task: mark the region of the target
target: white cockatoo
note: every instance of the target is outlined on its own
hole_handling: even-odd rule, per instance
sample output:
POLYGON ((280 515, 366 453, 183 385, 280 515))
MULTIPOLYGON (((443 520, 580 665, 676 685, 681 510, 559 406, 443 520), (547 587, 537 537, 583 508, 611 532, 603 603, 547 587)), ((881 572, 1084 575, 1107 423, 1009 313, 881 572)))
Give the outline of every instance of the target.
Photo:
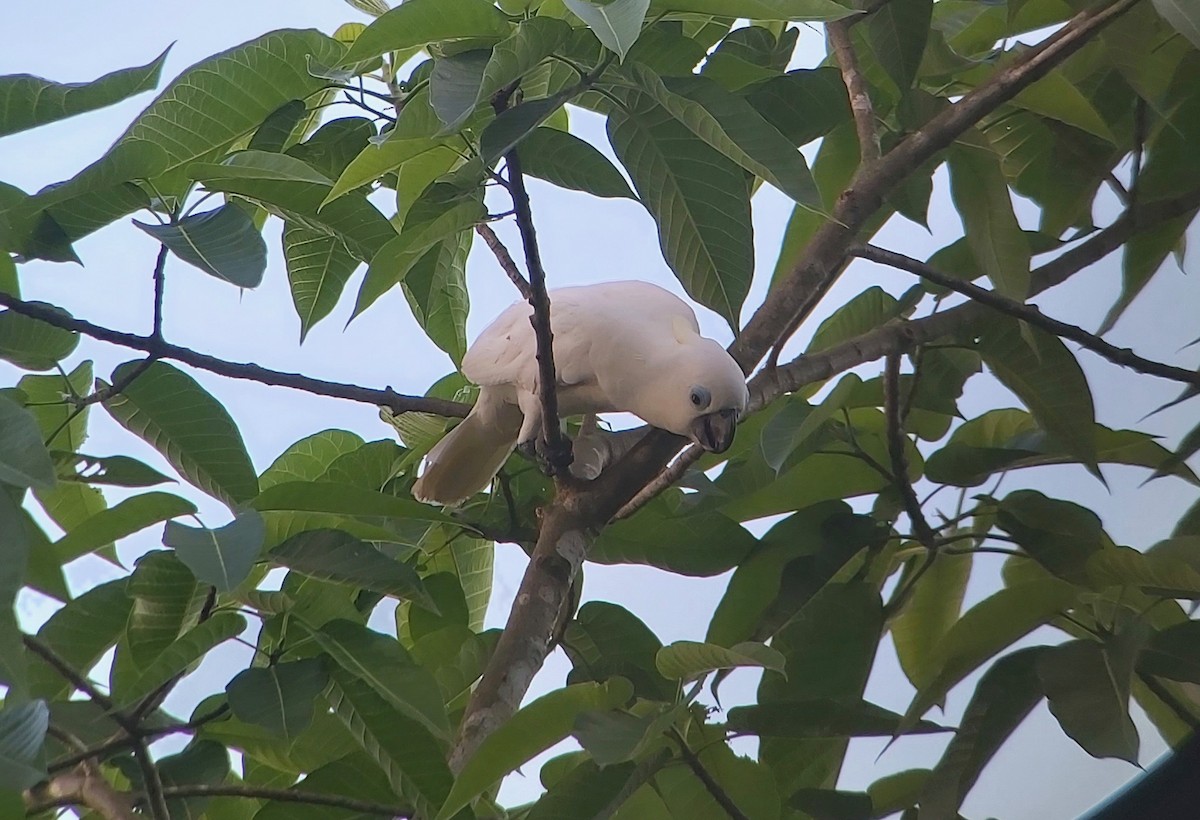
MULTIPOLYGON (((654 426, 685 436, 710 452, 724 452, 731 444, 738 417, 746 409, 748 393, 743 373, 731 356, 714 340, 701 336, 694 312, 684 301, 658 286, 638 281, 621 281, 549 290, 559 410, 563 416, 628 411, 654 426)), ((516 446, 532 444, 541 430, 535 333, 529 320, 533 309, 524 301, 508 307, 476 340, 463 359, 462 372, 481 389, 470 415, 429 451, 424 472, 412 489, 415 497, 423 502, 456 505, 488 485, 516 446)))

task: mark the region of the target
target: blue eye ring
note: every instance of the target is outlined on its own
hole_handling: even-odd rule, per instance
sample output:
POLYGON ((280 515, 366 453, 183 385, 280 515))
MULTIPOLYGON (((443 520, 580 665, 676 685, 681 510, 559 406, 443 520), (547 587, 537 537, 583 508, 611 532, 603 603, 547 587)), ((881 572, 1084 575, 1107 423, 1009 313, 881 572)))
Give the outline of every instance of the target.
POLYGON ((703 409, 709 406, 711 402, 711 394, 709 390, 701 386, 692 386, 690 394, 690 400, 693 406, 699 409, 703 409))

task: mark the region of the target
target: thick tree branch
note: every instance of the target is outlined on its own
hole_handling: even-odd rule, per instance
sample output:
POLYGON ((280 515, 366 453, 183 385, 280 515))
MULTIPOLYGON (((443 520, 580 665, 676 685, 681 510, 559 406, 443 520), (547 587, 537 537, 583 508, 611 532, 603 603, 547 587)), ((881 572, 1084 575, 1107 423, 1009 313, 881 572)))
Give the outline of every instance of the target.
POLYGON ((231 378, 290 388, 313 394, 388 407, 396 413, 415 411, 450 417, 464 417, 470 408, 462 403, 433 398, 399 395, 389 388, 380 390, 324 380, 265 368, 253 363, 231 362, 165 342, 152 336, 144 336, 117 331, 65 315, 58 310, 41 304, 28 302, 0 291, 0 305, 23 315, 112 344, 145 352, 154 357, 178 361, 196 368, 231 378))
POLYGON ((1140 357, 1128 349, 1117 347, 1077 326, 1062 322, 1045 315, 1035 306, 1017 302, 963 280, 941 272, 916 259, 871 245, 859 245, 850 250, 853 255, 914 274, 963 295, 1000 313, 1020 319, 1060 337, 1071 340, 1111 362, 1144 373, 1200 387, 1200 372, 1174 366, 1140 357))
POLYGON ((487 223, 480 223, 475 226, 476 233, 483 239, 498 261, 500 265, 526 301, 532 301, 533 297, 529 282, 525 278, 520 271, 507 248, 487 223))
POLYGON ((826 32, 835 59, 840 69, 847 92, 860 147, 861 167, 867 169, 881 157, 881 149, 875 114, 868 87, 860 68, 850 35, 850 23, 846 20, 827 22, 826 32))
POLYGON ((25 812, 31 816, 58 808, 77 806, 87 807, 105 820, 137 820, 140 816, 133 811, 130 796, 113 788, 99 771, 85 765, 80 765, 75 770, 57 775, 27 791, 24 796, 25 812))

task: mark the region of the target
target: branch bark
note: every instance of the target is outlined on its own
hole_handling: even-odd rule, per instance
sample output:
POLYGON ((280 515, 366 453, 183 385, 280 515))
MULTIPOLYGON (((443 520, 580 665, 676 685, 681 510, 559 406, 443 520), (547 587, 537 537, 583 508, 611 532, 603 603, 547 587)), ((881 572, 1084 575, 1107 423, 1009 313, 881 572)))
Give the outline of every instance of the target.
POLYGON ((530 302, 533 298, 533 294, 529 283, 521 273, 507 248, 487 223, 480 223, 475 226, 476 233, 484 240, 502 268, 519 291, 523 299, 530 302))
POLYGON ((27 815, 35 815, 57 808, 72 806, 84 806, 106 820, 137 820, 140 816, 133 811, 130 795, 115 790, 99 772, 83 764, 73 770, 58 775, 24 793, 24 804, 27 815))
POLYGON ((850 35, 850 23, 845 20, 829 22, 826 26, 827 35, 846 87, 860 147, 861 167, 867 169, 881 157, 881 149, 874 109, 867 84, 860 68, 850 35))

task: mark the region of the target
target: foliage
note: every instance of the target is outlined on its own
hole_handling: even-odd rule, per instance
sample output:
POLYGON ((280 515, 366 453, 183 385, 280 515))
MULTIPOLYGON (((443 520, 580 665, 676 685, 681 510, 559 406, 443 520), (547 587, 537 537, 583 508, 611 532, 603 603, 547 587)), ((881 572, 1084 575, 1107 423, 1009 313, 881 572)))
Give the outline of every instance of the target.
MULTIPOLYGON (((564 614, 554 633, 573 665, 567 682, 493 725, 464 761, 460 723, 483 724, 471 696, 502 640, 484 627, 495 541, 538 543, 539 509, 561 510, 553 484, 515 454, 496 489, 447 512, 411 500, 420 460, 470 393, 454 373, 418 398, 232 364, 166 344, 158 306, 152 336, 122 338, 20 295, 26 262, 78 260, 76 242, 127 217, 171 253, 171 274, 188 265, 240 289, 258 287, 271 261, 261 234, 266 219, 282 221, 282 253, 301 340, 345 298, 359 315, 398 287, 430 339, 460 363, 466 346, 466 263, 496 184, 522 197, 521 172, 582 195, 640 201, 682 290, 740 332, 733 350, 749 373, 800 310, 890 218, 926 223, 937 172, 966 232, 927 263, 1019 304, 1123 246, 1122 290, 1105 324, 1110 327, 1175 252, 1200 204, 1200 7, 1193 2, 891 0, 862 11, 832 0, 465 0, 353 1, 374 20, 334 32, 277 30, 183 70, 102 155, 75 176, 30 194, 0 182, 0 358, 29 373, 0 391, 0 802, 44 810, 65 772, 94 779, 64 801, 108 817, 103 796, 129 790, 155 819, 399 815, 427 818, 885 817, 953 818, 996 751, 1043 698, 1065 733, 1091 755, 1136 761, 1140 742, 1129 708, 1136 700, 1171 743, 1200 718, 1200 633, 1179 600, 1200 600, 1200 505, 1159 545, 1117 545, 1094 510, 1028 489, 969 491, 1018 469, 1070 463, 1101 477, 1102 464, 1143 468, 1151 479, 1200 483, 1185 462, 1200 446, 1196 430, 1174 452, 1145 430, 1104 427, 1076 352, 1038 322, 957 305, 945 288, 925 283, 896 298, 875 285, 848 299, 815 330, 806 357, 758 372, 751 383, 758 407, 726 454, 705 456, 681 481, 620 521, 593 521, 589 558, 705 577, 733 570, 705 640, 664 644, 632 611, 601 601, 564 614), (401 440, 366 441, 335 425, 296 442, 258 474, 237 419, 183 366, 385 405, 401 440), (936 766, 883 777, 864 794, 836 790, 851 738, 949 735, 936 766), (114 542, 161 525, 163 547, 140 557, 126 578, 71 595, 62 568, 90 553, 115 561, 114 542), (167 714, 162 698, 219 645, 236 638, 257 649, 249 669, 207 670, 214 691, 189 718, 167 714), (764 182, 794 203, 777 259, 756 259, 751 199, 764 182), (527 806, 500 808, 497 785, 538 754, 571 735, 582 746, 543 767, 544 796, 527 806), (865 700, 865 684, 889 635, 916 694, 903 714, 865 700), (87 423, 99 411, 153 447, 161 463, 87 454, 87 423), (814 20, 845 39, 855 56, 794 70, 797 24, 814 20), (963 418, 959 398, 985 368, 1022 403, 963 418), (755 701, 710 710, 699 698, 739 667, 762 677, 755 701), (39 590, 62 606, 34 636, 12 614, 21 590, 39 590), (87 336, 138 348, 142 357, 93 379, 87 336), (931 526, 911 486, 960 488, 955 514, 931 526), (611 153, 569 133, 571 110, 606 117, 611 153), (222 527, 193 527, 194 492, 221 501, 232 515, 222 527), (1102 229, 1093 224, 1105 185, 1138 211, 1102 229), (765 308, 742 322, 753 276, 775 269, 765 308), (185 751, 153 760, 146 743, 169 730, 190 733, 185 751), (957 727, 928 716, 957 687, 970 697, 957 727), (905 372, 845 374, 849 367, 904 353, 905 372), (1059 53, 1032 45, 1056 27, 1080 40, 1059 53), (1008 552, 1000 586, 971 556, 1008 552), (396 604, 392 634, 366 626, 383 601, 396 604), (1038 231, 1021 229, 1014 193, 1039 209, 1038 231), (864 84, 870 105, 847 105, 843 74, 864 84), (737 755, 728 742, 745 734, 759 739, 754 757, 737 755), (963 610, 968 584, 984 579, 991 593, 963 610), (1009 69, 1049 52, 1036 76, 1009 69), (343 293, 365 265, 357 295, 343 293)), ((23 74, 0 78, 0 136, 114 104, 157 83, 162 58, 71 87, 23 74)), ((508 669, 519 701, 542 658, 508 669)), ((607 501, 637 492, 620 461, 607 501)), ((1184 367, 1184 402, 1200 392, 1184 367)))

